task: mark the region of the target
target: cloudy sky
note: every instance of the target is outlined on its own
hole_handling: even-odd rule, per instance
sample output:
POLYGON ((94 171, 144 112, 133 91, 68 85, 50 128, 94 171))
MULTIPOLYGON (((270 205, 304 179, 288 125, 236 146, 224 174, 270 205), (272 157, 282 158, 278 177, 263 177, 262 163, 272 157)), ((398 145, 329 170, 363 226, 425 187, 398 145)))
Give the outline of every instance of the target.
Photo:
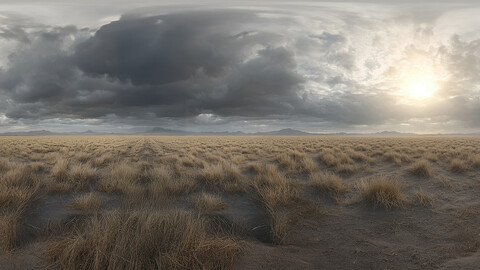
POLYGON ((221 1, 123 1, 119 0, 53 1, 0 0, 0 132, 22 130, 82 131, 86 130, 124 132, 142 131, 157 127, 201 131, 268 131, 287 127, 316 132, 372 132, 386 130, 425 133, 480 132, 480 8, 476 1, 328 1, 221 1))

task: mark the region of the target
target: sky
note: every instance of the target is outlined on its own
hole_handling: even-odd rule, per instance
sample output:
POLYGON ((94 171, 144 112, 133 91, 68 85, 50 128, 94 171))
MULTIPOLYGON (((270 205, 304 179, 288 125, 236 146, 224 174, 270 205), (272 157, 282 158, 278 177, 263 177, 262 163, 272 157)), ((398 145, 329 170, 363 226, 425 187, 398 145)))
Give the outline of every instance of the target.
POLYGON ((134 1, 110 0, 62 1, 0 0, 0 132, 38 130, 64 131, 133 132, 148 130, 154 127, 195 131, 267 131, 289 128, 312 132, 374 132, 386 130, 422 133, 480 132, 480 3, 476 1, 373 1, 134 1))

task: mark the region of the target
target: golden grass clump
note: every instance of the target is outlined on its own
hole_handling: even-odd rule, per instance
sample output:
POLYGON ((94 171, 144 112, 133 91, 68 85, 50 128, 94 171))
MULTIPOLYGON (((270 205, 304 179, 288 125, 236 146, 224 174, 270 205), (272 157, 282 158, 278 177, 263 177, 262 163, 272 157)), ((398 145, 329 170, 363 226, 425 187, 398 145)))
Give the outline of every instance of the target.
POLYGON ((5 251, 10 251, 17 246, 18 238, 18 233, 20 222, 21 216, 19 212, 10 212, 12 213, 7 213, 0 215, 0 250, 5 251))
POLYGON ((303 172, 310 174, 311 174, 318 170, 318 167, 314 160, 308 157, 306 157, 302 159, 301 165, 303 172))
POLYGON ((408 155, 403 153, 400 153, 390 150, 386 152, 383 155, 386 161, 394 162, 396 165, 401 166, 402 164, 402 162, 412 162, 413 159, 408 155))
POLYGON ((471 165, 475 168, 480 168, 480 155, 478 154, 474 155, 472 155, 470 159, 471 165))
POLYGON ((296 206, 300 199, 299 184, 286 177, 285 175, 278 171, 276 166, 270 164, 262 167, 261 171, 256 175, 251 183, 251 186, 269 216, 272 240, 276 244, 282 244, 291 228, 290 224, 294 216, 299 216, 298 209, 288 209, 296 206))
POLYGON ((49 181, 47 184, 47 189, 49 193, 59 193, 63 194, 68 193, 72 190, 73 186, 69 183, 63 182, 59 183, 54 181, 49 181))
POLYGON ((336 168, 335 166, 335 170, 337 173, 348 174, 352 174, 358 172, 359 168, 357 165, 345 163, 339 163, 341 164, 337 164, 336 168))
POLYGON ((210 165, 206 165, 203 169, 198 176, 198 178, 205 186, 208 190, 219 191, 224 191, 230 193, 242 193, 245 189, 243 182, 243 178, 241 173, 236 166, 225 163, 222 164, 210 165))
POLYGON ((156 167, 148 172, 148 176, 150 181, 148 185, 148 190, 151 196, 156 200, 163 201, 166 197, 190 193, 194 191, 197 185, 197 183, 188 178, 180 178, 174 177, 173 173, 171 169, 167 167, 156 167))
POLYGON ((182 157, 178 159, 179 165, 180 163, 183 167, 200 168, 204 168, 205 164, 206 163, 202 160, 192 155, 187 155, 189 156, 182 157))
POLYGON ((345 153, 352 159, 356 161, 364 162, 366 163, 373 164, 376 162, 375 158, 370 157, 363 153, 350 150, 345 153))
POLYGON ((200 214, 209 214, 214 212, 223 210, 227 208, 227 204, 223 202, 219 196, 217 195, 202 193, 202 194, 196 197, 194 201, 195 207, 200 214))
POLYGON ((361 199, 369 205, 373 207, 381 207, 387 209, 403 206, 405 200, 397 181, 388 178, 384 176, 378 176, 369 180, 370 181, 365 180, 361 181, 358 186, 359 187, 361 199))
POLYGON ((9 170, 0 176, 0 207, 8 209, 22 209, 24 208, 35 199, 40 189, 40 183, 38 178, 29 167, 24 164, 18 163, 12 163, 9 170))
POLYGON ((254 178, 252 182, 252 186, 254 190, 261 200, 265 203, 267 207, 286 206, 290 205, 299 198, 299 188, 297 183, 292 181, 283 174, 279 172, 277 168, 273 165, 266 165, 261 173, 254 178))
POLYGON ((51 176, 58 182, 64 182, 68 180, 68 160, 61 158, 57 158, 56 162, 51 171, 51 176))
POLYGON ((46 252, 46 257, 62 269, 231 269, 236 258, 242 251, 242 244, 231 236, 223 235, 209 234, 206 222, 187 212, 181 211, 146 212, 140 211, 126 212, 113 211, 93 218, 83 231, 76 231, 50 244, 46 252))
POLYGON ((113 155, 110 153, 104 153, 106 154, 103 154, 99 157, 98 157, 92 160, 92 162, 91 162, 94 167, 100 167, 108 165, 113 159, 113 155))
POLYGON ((410 173, 411 173, 414 175, 424 177, 432 177, 433 175, 432 168, 431 170, 431 165, 427 160, 423 160, 423 159, 414 163, 409 169, 410 173))
POLYGON ((0 207, 11 209, 23 208, 25 206, 33 199, 36 194, 38 190, 38 186, 32 187, 10 186, 5 185, 4 183, 0 183, 0 207))
POLYGON ((441 176, 440 177, 436 177, 435 180, 442 186, 449 189, 452 189, 454 186, 451 179, 441 176))
POLYGON ((465 162, 458 158, 454 158, 450 163, 449 168, 451 171, 459 173, 462 173, 468 170, 468 167, 465 163, 465 162))
POLYGON ((88 153, 82 152, 78 152, 80 153, 76 153, 74 157, 77 161, 83 163, 88 161, 91 157, 92 156, 88 153))
POLYGON ((308 184, 312 187, 318 191, 328 193, 332 195, 337 195, 345 191, 347 189, 343 183, 342 179, 338 176, 332 173, 328 172, 319 172, 310 176, 308 184))
POLYGON ((319 158, 324 164, 330 167, 336 166, 338 163, 337 159, 336 158, 333 154, 329 152, 325 152, 320 155, 319 158))
POLYGON ((205 166, 198 176, 199 180, 203 182, 207 187, 214 189, 214 188, 218 188, 222 181, 224 177, 224 173, 223 168, 221 164, 217 164, 215 165, 209 165, 205 166))
POLYGON ((141 177, 141 170, 138 166, 134 166, 133 164, 125 162, 111 163, 106 169, 105 175, 101 179, 98 183, 97 188, 100 191, 108 192, 109 193, 117 191, 120 192, 126 192, 139 182, 141 177))
POLYGON ((71 209, 95 213, 101 210, 102 205, 105 203, 105 199, 100 193, 94 192, 90 192, 92 193, 85 194, 78 196, 71 202, 68 205, 71 209))
POLYGON ((223 190, 228 193, 232 194, 236 194, 245 192, 246 187, 243 176, 238 167, 234 165, 226 163, 223 164, 224 173, 224 177, 223 190))
POLYGON ((415 194, 415 198, 418 204, 424 206, 428 207, 433 205, 434 198, 428 193, 424 191, 421 188, 414 193, 415 194))
POLYGON ((276 158, 276 159, 279 165, 279 166, 288 171, 293 172, 297 170, 297 163, 294 159, 294 158, 289 155, 285 153, 280 155, 276 158))
POLYGON ((86 189, 89 185, 96 177, 96 173, 97 173, 96 169, 87 164, 74 164, 69 167, 69 171, 68 173, 70 181, 79 189, 86 189))
POLYGON ((4 172, 7 171, 10 167, 10 163, 8 159, 6 158, 0 157, 0 172, 4 172))
POLYGON ((10 169, 2 175, 0 179, 1 183, 10 186, 30 186, 36 182, 36 178, 31 168, 26 165, 22 163, 12 163, 10 169))

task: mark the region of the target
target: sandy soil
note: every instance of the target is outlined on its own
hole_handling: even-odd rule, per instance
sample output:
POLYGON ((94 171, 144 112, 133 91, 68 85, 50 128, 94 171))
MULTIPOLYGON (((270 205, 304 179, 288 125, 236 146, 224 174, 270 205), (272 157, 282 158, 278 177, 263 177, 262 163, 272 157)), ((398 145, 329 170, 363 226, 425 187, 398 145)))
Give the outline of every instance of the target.
MULTIPOLYGON (((348 190, 335 200, 325 194, 320 194, 306 187, 302 189, 302 196, 316 207, 316 211, 303 213, 301 207, 290 211, 298 211, 299 215, 282 245, 273 245, 265 211, 250 194, 219 194, 223 200, 229 207, 210 216, 221 224, 234 225, 246 248, 244 254, 238 258, 234 269, 470 269, 477 269, 480 264, 480 190, 480 168, 471 168, 461 173, 448 170, 448 161, 441 158, 432 163, 433 177, 423 177, 412 174, 408 169, 412 162, 398 165, 372 153, 377 162, 365 166, 359 162, 361 169, 354 173, 340 174, 348 190), (407 202, 404 206, 393 209, 373 208, 359 200, 355 182, 376 175, 387 175, 398 180, 407 202), (432 198, 432 205, 423 205, 417 202, 416 194, 420 190, 432 198)), ((44 259, 43 251, 58 223, 66 230, 88 220, 90 214, 68 208, 67 205, 77 194, 43 194, 25 212, 19 232, 21 244, 14 251, 0 252, 0 269, 27 269, 41 268, 57 269, 54 265, 44 259)), ((163 158, 175 155, 180 146, 169 141, 161 143, 163 139, 147 140, 129 150, 137 153, 130 158, 148 164, 158 163, 163 158)), ((167 207, 183 208, 189 211, 195 211, 189 197, 202 192, 201 186, 193 194, 178 196, 167 207)), ((109 194, 102 211, 122 208, 122 198, 117 194, 109 194)), ((317 163, 319 170, 332 170, 317 159, 318 149, 309 154, 317 163)), ((298 173, 289 176, 296 181, 306 184, 309 174, 298 173)), ((252 160, 264 162, 275 162, 275 155, 259 156, 252 160)), ((246 178, 253 177, 246 167, 247 160, 240 166, 246 178)), ((375 145, 376 141, 368 140, 360 143, 375 145)), ((348 139, 355 148, 355 139, 348 139)), ((287 142, 296 138, 286 138, 287 142)))

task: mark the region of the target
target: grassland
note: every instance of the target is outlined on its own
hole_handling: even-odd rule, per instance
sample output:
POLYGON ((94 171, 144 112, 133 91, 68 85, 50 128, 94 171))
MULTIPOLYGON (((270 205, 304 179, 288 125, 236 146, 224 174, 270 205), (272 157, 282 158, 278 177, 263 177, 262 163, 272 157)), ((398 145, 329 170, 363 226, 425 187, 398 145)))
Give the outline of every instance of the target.
POLYGON ((439 269, 474 269, 480 262, 480 138, 457 137, 419 138, 303 137, 233 137, 94 136, 90 137, 0 137, 0 269, 29 269, 33 268, 60 269, 439 269))

